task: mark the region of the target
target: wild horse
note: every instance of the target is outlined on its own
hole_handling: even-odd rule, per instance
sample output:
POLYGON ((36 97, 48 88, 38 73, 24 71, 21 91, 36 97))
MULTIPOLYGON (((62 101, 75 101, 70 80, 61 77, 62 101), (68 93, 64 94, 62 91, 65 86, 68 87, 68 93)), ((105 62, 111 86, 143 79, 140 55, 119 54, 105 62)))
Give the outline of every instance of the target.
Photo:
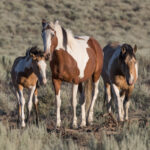
MULTIPOLYGON (((42 37, 44 46, 44 50, 46 54, 50 56, 50 65, 52 73, 52 81, 54 86, 56 99, 57 109, 57 116, 56 127, 60 127, 61 123, 60 112, 61 101, 60 94, 60 89, 62 81, 65 81, 73 84, 72 96, 73 118, 73 122, 72 126, 75 128, 77 127, 77 123, 76 110, 77 100, 76 95, 77 97, 78 86, 81 87, 83 98, 89 93, 83 92, 86 91, 92 93, 92 87, 88 85, 93 83, 93 96, 90 102, 87 119, 89 124, 91 124, 93 120, 93 110, 94 104, 98 94, 98 86, 103 64, 103 53, 101 48, 98 42, 94 38, 87 36, 82 36, 74 37, 71 31, 64 29, 57 20, 54 25, 54 23, 49 23, 44 20, 42 22, 42 37), (82 83, 86 83, 86 87, 83 86, 82 83), (88 90, 84 89, 89 86, 88 90)), ((81 106, 82 119, 80 127, 86 126, 86 122, 85 103, 88 100, 84 100, 81 106)))
POLYGON ((46 68, 45 57, 44 52, 43 52, 36 47, 32 47, 26 52, 26 56, 16 58, 12 67, 11 74, 13 86, 15 87, 17 99, 18 101, 18 123, 20 123, 20 118, 21 120, 21 126, 24 127, 25 127, 25 119, 24 110, 25 100, 23 94, 23 89, 25 88, 30 89, 31 93, 30 94, 28 105, 28 113, 27 122, 29 119, 32 106, 32 100, 34 100, 34 107, 35 105, 36 115, 36 122, 38 126, 38 103, 37 92, 38 94, 37 87, 38 79, 41 84, 46 84, 47 81, 46 76, 46 68), (34 95, 34 99, 33 98, 34 95))
POLYGON ((128 111, 130 103, 129 99, 134 88, 135 83, 138 77, 138 66, 135 54, 137 50, 137 46, 135 45, 132 49, 131 45, 127 44, 119 45, 120 44, 114 42, 109 44, 105 46, 103 50, 104 54, 104 63, 102 73, 102 77, 104 82, 105 94, 105 101, 107 101, 107 107, 109 112, 111 112, 111 108, 112 96, 114 96, 116 104, 118 108, 118 120, 121 121, 128 120, 128 111))

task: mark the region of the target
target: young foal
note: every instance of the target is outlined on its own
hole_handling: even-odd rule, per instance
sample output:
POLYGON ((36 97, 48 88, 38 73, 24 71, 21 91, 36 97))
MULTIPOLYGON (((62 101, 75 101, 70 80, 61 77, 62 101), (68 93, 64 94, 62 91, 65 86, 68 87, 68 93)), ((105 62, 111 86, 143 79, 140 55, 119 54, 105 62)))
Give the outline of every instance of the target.
POLYGON ((38 47, 33 47, 27 51, 25 57, 19 57, 15 59, 11 72, 12 82, 14 86, 16 91, 16 95, 18 100, 18 121, 19 123, 21 118, 21 126, 24 127, 25 127, 25 123, 24 118, 25 120, 24 110, 25 100, 23 94, 23 88, 27 88, 31 91, 28 104, 28 115, 27 120, 28 122, 29 118, 32 106, 32 101, 33 95, 34 93, 34 104, 36 112, 36 122, 38 126, 38 115, 37 108, 38 110, 37 102, 38 104, 37 94, 37 90, 38 80, 39 80, 41 84, 46 84, 47 81, 46 76, 46 65, 45 60, 44 53, 37 48, 38 47))
POLYGON ((119 121, 128 120, 128 113, 129 103, 130 105, 129 97, 130 97, 134 87, 134 85, 138 77, 138 69, 137 62, 135 56, 137 49, 136 44, 133 49, 131 46, 127 44, 123 44, 122 46, 118 45, 118 43, 112 43, 103 48, 104 56, 104 64, 102 73, 102 77, 104 81, 105 95, 105 101, 107 101, 107 107, 109 112, 111 112, 111 99, 112 97, 111 92, 112 92, 118 106, 118 119, 119 121))
MULTIPOLYGON (((43 26, 42 33, 43 42, 44 46, 44 50, 46 54, 50 55, 50 65, 52 73, 52 79, 55 91, 57 107, 57 116, 56 127, 60 127, 61 123, 60 112, 61 101, 60 94, 60 90, 61 82, 64 81, 71 83, 73 83, 72 97, 73 117, 73 127, 77 128, 77 124, 76 109, 77 101, 76 97, 77 95, 78 85, 92 78, 93 84, 94 86, 93 97, 90 105, 88 117, 87 118, 89 123, 92 123, 93 119, 93 110, 94 104, 98 94, 98 88, 99 78, 102 70, 103 60, 103 53, 101 48, 98 42, 93 38, 87 36, 77 37, 75 38, 72 33, 68 30, 66 30, 62 27, 60 25, 58 21, 55 22, 55 24, 46 22, 47 21, 43 20, 42 25, 43 26)), ((85 100, 82 104, 81 108, 82 116, 81 126, 86 126, 85 100)), ((84 91, 86 90, 81 90, 84 91)))

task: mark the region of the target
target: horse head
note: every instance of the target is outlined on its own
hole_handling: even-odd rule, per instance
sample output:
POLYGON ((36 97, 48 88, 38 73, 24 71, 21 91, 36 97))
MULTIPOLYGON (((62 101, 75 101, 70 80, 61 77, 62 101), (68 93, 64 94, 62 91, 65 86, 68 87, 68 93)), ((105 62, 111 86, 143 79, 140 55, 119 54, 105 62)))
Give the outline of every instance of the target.
POLYGON ((46 22, 46 20, 42 20, 42 36, 44 48, 45 55, 46 55, 48 60, 49 56, 51 60, 53 52, 54 51, 58 43, 58 40, 56 34, 56 26, 59 24, 57 20, 54 25, 53 22, 46 22))
POLYGON ((119 62, 121 65, 121 69, 123 73, 124 74, 128 85, 133 85, 137 79, 138 75, 138 70, 137 61, 135 55, 135 54, 137 50, 137 46, 135 45, 133 49, 130 45, 126 44, 124 44, 121 46, 121 50, 119 58, 119 62))
POLYGON ((37 75, 38 79, 39 80, 41 84, 45 84, 47 83, 46 74, 46 65, 44 52, 40 51, 42 50, 37 50, 37 49, 35 46, 34 48, 31 48, 30 52, 29 50, 29 54, 32 59, 32 65, 34 73, 37 75))

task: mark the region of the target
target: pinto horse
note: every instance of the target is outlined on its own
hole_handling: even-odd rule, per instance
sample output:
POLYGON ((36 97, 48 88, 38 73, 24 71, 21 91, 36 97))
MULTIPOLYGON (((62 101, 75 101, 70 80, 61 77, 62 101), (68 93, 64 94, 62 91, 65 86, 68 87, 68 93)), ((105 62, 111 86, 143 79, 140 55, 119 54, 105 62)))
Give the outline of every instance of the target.
POLYGON ((107 106, 108 112, 111 112, 111 103, 112 93, 116 101, 116 103, 118 107, 118 120, 121 121, 128 120, 128 109, 130 104, 130 100, 129 99, 134 88, 134 85, 138 77, 138 68, 137 61, 135 55, 135 54, 137 50, 136 44, 133 49, 129 44, 124 44, 120 46, 119 44, 114 42, 105 46, 103 50, 104 54, 104 64, 102 72, 102 77, 104 82, 105 94, 105 101, 107 101, 107 106))
MULTIPOLYGON (((77 98, 78 85, 82 91, 82 96, 83 94, 83 87, 86 87, 81 84, 87 82, 86 86, 91 87, 87 85, 94 83, 93 84, 93 97, 90 101, 90 107, 89 105, 87 120, 90 125, 93 120, 93 110, 94 104, 98 94, 98 86, 100 75, 102 70, 103 62, 103 53, 101 48, 98 42, 94 38, 86 36, 74 37, 71 31, 64 29, 57 20, 55 23, 49 23, 44 20, 42 22, 42 37, 44 46, 44 50, 46 54, 50 55, 50 65, 52 73, 52 81, 54 86, 55 92, 56 101, 57 109, 57 116, 56 127, 60 127, 61 123, 60 112, 61 101, 60 94, 60 89, 62 81, 68 82, 73 84, 72 93, 73 120, 72 125, 73 129, 77 127, 77 121, 76 112, 77 98), (93 82, 90 82, 90 78, 91 80, 93 82)), ((80 127, 86 126, 85 100, 81 105, 82 119, 80 127)), ((91 91, 89 90, 92 94, 92 88, 91 91)))
POLYGON ((39 80, 41 84, 46 84, 47 81, 46 76, 46 66, 44 52, 40 51, 37 47, 33 47, 26 52, 26 56, 16 58, 12 67, 11 74, 13 86, 15 87, 17 99, 18 101, 18 123, 20 123, 20 118, 21 120, 21 126, 24 127, 25 127, 25 123, 24 118, 25 120, 24 110, 25 100, 23 94, 23 88, 27 88, 31 91, 28 104, 28 114, 27 121, 29 120, 30 114, 32 108, 32 104, 33 94, 34 96, 34 103, 36 114, 36 123, 38 126, 38 105, 37 92, 38 80, 39 80))

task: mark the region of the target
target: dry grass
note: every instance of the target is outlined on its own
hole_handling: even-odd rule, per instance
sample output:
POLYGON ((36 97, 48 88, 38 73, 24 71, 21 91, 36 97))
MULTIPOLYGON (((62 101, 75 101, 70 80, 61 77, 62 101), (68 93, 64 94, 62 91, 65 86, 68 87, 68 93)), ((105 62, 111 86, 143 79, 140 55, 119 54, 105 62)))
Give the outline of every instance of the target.
MULTIPOLYGON (((148 118, 150 117, 150 96, 149 92, 150 86, 150 41, 150 4, 149 0, 143 0, 142 2, 139 0, 108 0, 104 1, 94 0, 90 1, 84 0, 77 0, 73 1, 67 0, 62 1, 60 0, 51 1, 47 0, 42 1, 38 0, 29 1, 27 0, 22 1, 18 0, 0 0, 0 16, 1 20, 0 25, 0 120, 5 123, 9 122, 10 124, 15 123, 17 117, 16 114, 16 99, 14 95, 10 77, 10 70, 15 57, 25 54, 26 49, 33 45, 37 45, 43 49, 41 34, 41 21, 43 17, 50 21, 58 19, 63 26, 72 30, 75 35, 90 35, 95 37, 103 47, 110 41, 117 41, 121 43, 125 42, 132 45, 137 44, 138 48, 137 57, 139 64, 139 77, 133 94, 131 98, 130 118, 135 120, 143 117, 148 118)), ((17 129, 13 130, 9 130, 8 126, 4 127, 1 123, 0 128, 0 143, 1 149, 38 149, 79 149, 78 144, 83 148, 80 143, 76 143, 71 139, 68 141, 62 139, 61 135, 50 134, 46 132, 46 127, 42 126, 38 129, 33 126, 22 131, 17 129), (26 145, 29 141, 30 145, 26 145), (60 147, 56 146, 60 144, 60 147)), ((84 133, 78 133, 76 137, 86 137, 87 143, 86 149, 149 149, 149 140, 150 135, 148 135, 149 128, 138 128, 137 123, 128 131, 126 128, 118 134, 110 136, 108 136, 105 132, 100 140, 94 133, 90 134, 84 133)), ((54 123, 56 118, 55 113, 55 105, 54 92, 51 81, 50 69, 47 71, 48 79, 48 83, 46 86, 39 89, 39 103, 40 121, 49 124, 54 123)), ((71 96, 70 91, 72 87, 68 84, 63 84, 61 97, 62 97, 61 117, 63 118, 62 123, 64 128, 70 128, 71 116, 72 111, 70 101, 71 96)), ((105 120, 100 116, 105 110, 103 104, 103 83, 101 79, 99 89, 99 93, 95 108, 95 114, 94 123, 101 126, 105 120)), ((80 122, 80 107, 78 104, 77 109, 77 114, 79 118, 78 122, 80 122)))

